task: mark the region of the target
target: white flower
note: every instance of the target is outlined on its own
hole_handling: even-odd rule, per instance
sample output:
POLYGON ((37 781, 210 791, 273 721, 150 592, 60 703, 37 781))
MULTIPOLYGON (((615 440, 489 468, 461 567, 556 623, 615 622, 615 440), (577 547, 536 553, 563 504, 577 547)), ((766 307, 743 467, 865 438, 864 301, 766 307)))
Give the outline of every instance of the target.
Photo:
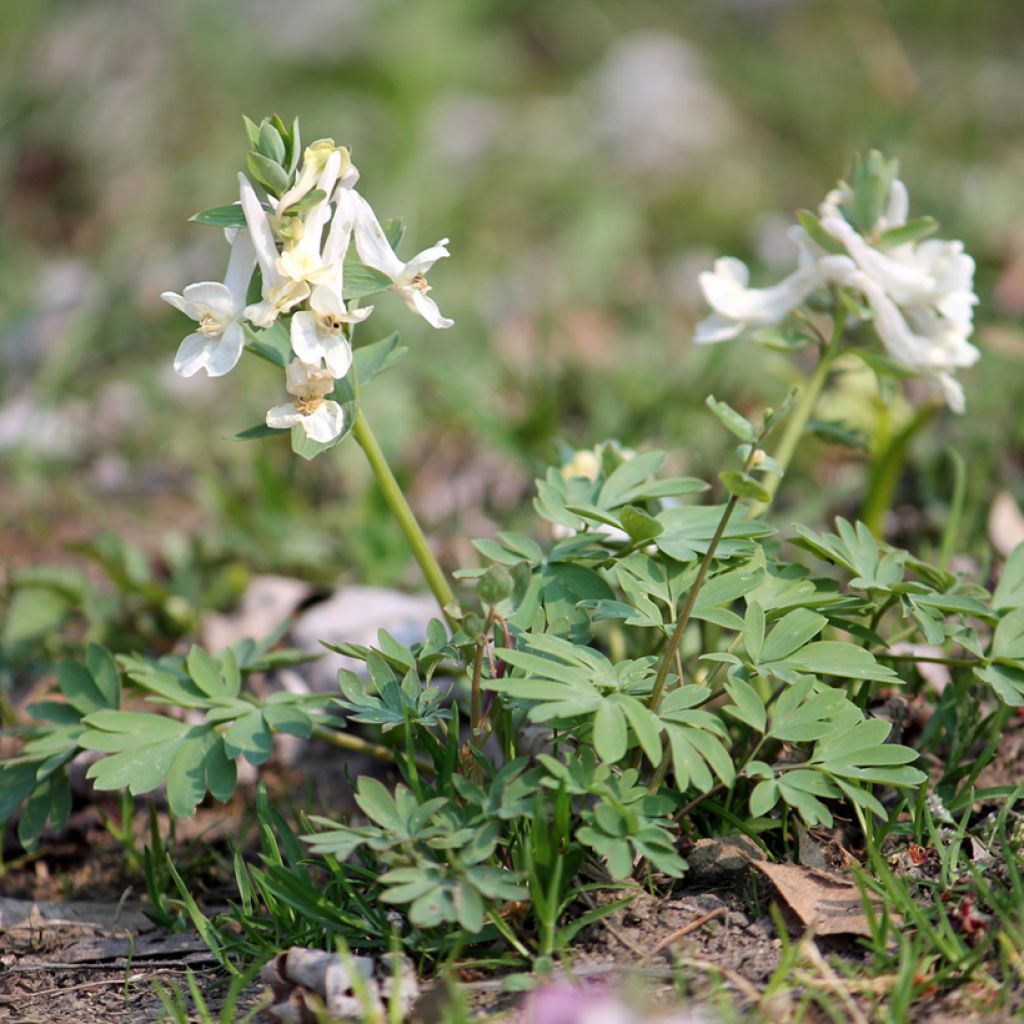
POLYGON ((291 342, 294 353, 304 362, 319 365, 322 358, 336 378, 344 377, 352 363, 351 346, 344 330, 345 325, 362 322, 372 313, 373 306, 348 311, 343 300, 343 278, 344 256, 348 249, 353 228, 355 212, 355 193, 340 187, 337 194, 337 206, 323 251, 323 262, 333 268, 333 276, 327 281, 314 287, 310 300, 310 310, 294 314, 291 321, 291 342))
POLYGON ((899 363, 927 377, 933 378, 940 387, 947 403, 954 412, 961 413, 966 409, 962 386, 953 375, 954 370, 974 365, 980 355, 979 350, 967 340, 967 335, 953 321, 926 304, 900 308, 880 284, 866 274, 859 273, 851 277, 849 284, 862 292, 872 311, 874 328, 890 356, 899 363))
POLYGON ((286 372, 286 390, 297 399, 293 402, 273 407, 266 414, 266 426, 277 429, 287 429, 299 423, 309 439, 326 444, 339 436, 344 428, 344 411, 338 403, 324 398, 334 390, 335 379, 330 370, 297 359, 289 363, 286 372))
POLYGON ((395 253, 369 203, 357 193, 352 193, 356 201, 355 222, 355 241, 360 260, 367 266, 377 270, 393 280, 392 288, 405 302, 409 309, 420 315, 434 327, 440 329, 452 326, 454 321, 442 315, 437 305, 427 294, 430 290, 425 276, 436 261, 450 255, 447 248, 448 239, 442 239, 435 245, 414 256, 408 263, 403 263, 395 253))
MULTIPOLYGON (((969 339, 973 329, 973 306, 979 301, 973 290, 974 260, 964 252, 962 242, 933 239, 904 243, 883 252, 853 228, 843 216, 840 205, 846 193, 836 189, 828 195, 819 210, 823 229, 842 243, 859 268, 846 283, 862 293, 872 311, 874 328, 890 356, 901 364, 936 381, 952 411, 964 412, 963 388, 953 375, 955 370, 973 365, 981 355, 969 339)), ((909 205, 905 185, 896 179, 891 187, 887 210, 870 234, 878 238, 884 230, 905 225, 909 205)))
POLYGON ((296 182, 279 198, 275 212, 278 217, 282 216, 288 208, 298 202, 316 187, 320 187, 318 182, 330 158, 337 153, 340 159, 338 176, 349 176, 353 171, 358 178, 358 173, 351 164, 349 151, 343 147, 337 147, 332 139, 319 139, 304 150, 303 159, 296 182))
POLYGON ((742 262, 726 257, 715 262, 714 271, 700 274, 700 285, 713 313, 698 325, 694 342, 707 343, 730 340, 746 329, 778 324, 823 284, 832 284, 859 292, 871 310, 875 330, 890 356, 901 364, 937 382, 952 410, 964 411, 963 391, 952 372, 975 363, 980 353, 968 340, 973 330, 973 306, 979 301, 973 290, 974 262, 958 241, 908 241, 884 250, 878 245, 885 231, 906 225, 909 206, 907 191, 901 180, 893 180, 884 209, 870 231, 863 235, 847 220, 842 207, 853 198, 848 185, 831 191, 819 207, 820 227, 845 250, 841 255, 826 251, 799 226, 789 231, 800 252, 800 268, 772 288, 749 288, 749 271, 742 262))
POLYGON ((267 216, 253 188, 244 175, 239 173, 241 203, 262 276, 262 301, 245 308, 245 317, 258 327, 265 328, 270 327, 281 313, 285 313, 309 296, 309 285, 304 281, 297 281, 281 274, 278 268, 278 256, 274 234, 267 216))
POLYGON ((323 231, 331 212, 330 198, 338 179, 342 161, 341 151, 336 150, 328 156, 316 184, 316 188, 324 192, 324 196, 307 210, 301 221, 295 220, 288 226, 290 238, 277 260, 277 270, 284 277, 296 282, 314 284, 327 280, 335 274, 335 268, 327 262, 321 248, 323 241, 323 231))
POLYGON ((713 272, 704 272, 699 275, 700 286, 713 313, 698 325, 694 340, 698 344, 714 343, 732 339, 745 330, 779 324, 794 309, 803 303, 811 293, 828 281, 842 277, 854 267, 849 259, 832 256, 812 257, 805 234, 798 228, 789 233, 800 248, 802 267, 777 284, 767 288, 749 288, 749 269, 742 261, 729 257, 716 259, 713 272))
POLYGON ((256 256, 249 233, 239 229, 233 236, 231 253, 224 282, 202 282, 188 285, 181 294, 168 291, 161 294, 161 298, 197 322, 199 330, 189 335, 181 342, 174 361, 174 370, 183 377, 190 377, 202 368, 211 377, 224 375, 236 366, 244 347, 244 331, 240 321, 244 311, 248 286, 256 261, 256 256))

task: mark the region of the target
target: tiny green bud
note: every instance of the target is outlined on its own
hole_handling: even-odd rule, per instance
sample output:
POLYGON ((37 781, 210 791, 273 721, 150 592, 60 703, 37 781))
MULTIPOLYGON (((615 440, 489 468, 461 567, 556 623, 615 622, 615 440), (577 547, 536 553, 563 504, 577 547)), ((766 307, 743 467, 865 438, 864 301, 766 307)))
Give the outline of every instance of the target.
POLYGON ((475 643, 479 641, 483 634, 485 624, 483 618, 477 614, 471 612, 466 615, 462 623, 462 629, 471 642, 475 643))
POLYGON ((487 607, 493 607, 511 595, 514 587, 514 582, 512 576, 504 566, 497 564, 492 564, 478 581, 476 587, 476 593, 483 605, 487 607))

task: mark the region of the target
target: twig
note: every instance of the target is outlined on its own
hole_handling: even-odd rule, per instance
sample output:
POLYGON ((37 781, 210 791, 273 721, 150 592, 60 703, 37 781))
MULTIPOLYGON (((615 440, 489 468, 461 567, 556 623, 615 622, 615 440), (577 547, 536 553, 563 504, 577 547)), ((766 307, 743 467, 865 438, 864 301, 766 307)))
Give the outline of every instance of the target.
POLYGON ((676 957, 675 962, 677 966, 690 968, 707 973, 719 974, 733 984, 741 994, 755 1004, 760 1002, 762 994, 754 985, 736 971, 702 958, 682 957, 676 957))
POLYGON ((808 935, 800 942, 801 950, 819 974, 821 978, 838 997, 844 1005, 849 1015, 849 1020, 855 1024, 868 1024, 868 1020, 862 1012, 848 989, 822 955, 812 937, 808 935))
POLYGON ((726 912, 726 907, 719 907, 706 913, 673 932, 661 940, 643 957, 641 962, 647 961, 688 934, 698 929, 713 919, 723 916, 726 912))

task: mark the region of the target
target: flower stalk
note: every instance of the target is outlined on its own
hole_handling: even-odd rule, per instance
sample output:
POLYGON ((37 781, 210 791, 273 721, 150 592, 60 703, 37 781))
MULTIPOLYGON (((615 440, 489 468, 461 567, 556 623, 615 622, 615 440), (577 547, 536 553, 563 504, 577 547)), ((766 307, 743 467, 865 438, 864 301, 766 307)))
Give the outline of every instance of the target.
POLYGON ((406 539, 429 587, 449 625, 455 626, 455 619, 450 608, 454 603, 455 598, 444 572, 430 548, 424 533, 396 479, 363 412, 358 409, 353 426, 353 436, 364 452, 383 495, 406 539))
MULTIPOLYGON (((775 497, 783 475, 787 469, 827 383, 832 366, 839 353, 844 327, 843 317, 837 313, 830 339, 820 350, 819 360, 812 374, 804 386, 792 411, 787 418, 786 425, 773 456, 780 467, 779 471, 766 474, 763 484, 771 498, 775 497)), ((752 506, 751 516, 759 516, 767 509, 769 501, 752 506)))

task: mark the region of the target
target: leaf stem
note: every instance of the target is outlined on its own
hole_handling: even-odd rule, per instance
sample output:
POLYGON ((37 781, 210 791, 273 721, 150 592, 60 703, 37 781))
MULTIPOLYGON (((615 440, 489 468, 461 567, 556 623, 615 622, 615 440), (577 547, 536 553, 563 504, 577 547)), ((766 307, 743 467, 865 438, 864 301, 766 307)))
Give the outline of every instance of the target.
MULTIPOLYGON (((675 628, 663 653, 648 705, 653 713, 658 711, 670 668, 675 661, 683 635, 688 625, 698 597, 713 560, 716 551, 739 500, 738 494, 731 494, 701 564, 696 578, 690 590, 685 604, 677 620, 675 628)), ((743 470, 744 474, 749 470, 762 438, 758 437, 751 447, 743 470)))
POLYGON ((450 626, 455 626, 455 620, 449 608, 455 601, 454 595, 444 573, 430 548, 422 529, 402 491, 360 407, 357 411, 353 429, 353 435, 365 454, 389 508, 397 521, 419 565, 425 579, 450 626))

